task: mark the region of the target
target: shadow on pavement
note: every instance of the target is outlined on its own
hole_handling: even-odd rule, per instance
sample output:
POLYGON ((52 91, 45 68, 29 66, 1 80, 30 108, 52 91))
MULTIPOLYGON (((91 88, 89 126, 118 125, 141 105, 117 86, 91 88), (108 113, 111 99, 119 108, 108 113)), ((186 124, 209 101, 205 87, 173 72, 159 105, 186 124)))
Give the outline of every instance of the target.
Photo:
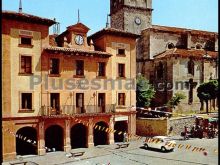
POLYGON ((174 151, 167 151, 169 150, 162 152, 164 151, 162 151, 159 149, 151 148, 147 148, 147 149, 143 146, 142 146, 138 148, 151 151, 163 153, 169 153, 174 151))

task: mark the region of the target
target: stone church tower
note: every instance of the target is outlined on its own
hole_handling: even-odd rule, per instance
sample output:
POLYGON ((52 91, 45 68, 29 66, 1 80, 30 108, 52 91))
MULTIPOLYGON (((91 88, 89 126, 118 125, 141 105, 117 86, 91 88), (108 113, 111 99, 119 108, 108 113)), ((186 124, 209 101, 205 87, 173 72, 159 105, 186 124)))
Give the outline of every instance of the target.
POLYGON ((145 28, 151 27, 152 19, 152 0, 110 0, 110 9, 111 23, 111 27, 133 33, 138 34, 140 34, 142 30, 147 29, 145 28))

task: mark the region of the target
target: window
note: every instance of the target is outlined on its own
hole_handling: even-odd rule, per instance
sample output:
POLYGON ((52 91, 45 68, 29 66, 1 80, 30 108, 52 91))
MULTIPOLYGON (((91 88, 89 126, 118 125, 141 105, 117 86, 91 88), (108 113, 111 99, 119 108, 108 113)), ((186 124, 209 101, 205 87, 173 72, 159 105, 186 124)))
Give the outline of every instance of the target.
POLYGON ((32 45, 32 38, 31 37, 27 37, 21 36, 20 40, 20 44, 25 45, 32 45))
POLYGON ((21 56, 21 57, 20 61, 21 59, 20 66, 20 73, 25 74, 31 74, 32 72, 32 57, 30 56, 21 56))
POLYGON ((118 64, 118 77, 125 77, 125 64, 118 64))
POLYGON ((84 104, 84 94, 82 93, 76 93, 76 106, 78 110, 77 114, 78 113, 85 113, 84 104))
POLYGON ((190 106, 193 102, 193 89, 194 85, 192 84, 194 84, 193 79, 190 79, 189 82, 189 96, 188 103, 190 106))
POLYGON ((157 67, 157 77, 158 79, 162 79, 163 77, 163 72, 164 68, 162 63, 161 61, 157 67))
POLYGON ((169 49, 173 49, 175 47, 173 43, 168 43, 167 48, 169 49))
POLYGON ((125 49, 118 49, 118 55, 125 55, 125 49))
POLYGON ((188 74, 190 74, 194 75, 194 63, 191 58, 188 63, 188 74))
POLYGON ((76 93, 76 107, 83 107, 84 105, 84 94, 82 93, 76 93))
POLYGON ((21 93, 21 109, 32 109, 32 93, 21 93))
POLYGON ((118 93, 118 105, 125 105, 125 93, 118 93))
POLYGON ((99 62, 98 65, 98 76, 105 76, 105 63, 103 62, 99 62))
POLYGON ((59 59, 50 59, 50 74, 59 74, 59 59))
POLYGON ((77 60, 76 63, 76 75, 83 76, 84 74, 84 61, 80 60, 77 60))

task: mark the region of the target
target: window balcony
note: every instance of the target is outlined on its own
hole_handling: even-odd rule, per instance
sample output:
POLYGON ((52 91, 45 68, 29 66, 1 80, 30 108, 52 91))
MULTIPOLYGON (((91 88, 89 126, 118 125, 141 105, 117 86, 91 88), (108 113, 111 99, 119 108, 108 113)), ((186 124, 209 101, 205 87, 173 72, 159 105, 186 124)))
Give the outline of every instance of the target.
POLYGON ((113 104, 109 104, 101 106, 95 105, 85 105, 81 107, 76 107, 76 105, 63 105, 59 107, 54 108, 49 106, 42 106, 40 110, 40 116, 53 116, 57 115, 57 116, 61 115, 65 116, 66 115, 81 115, 96 114, 113 113, 115 112, 115 105, 113 104))

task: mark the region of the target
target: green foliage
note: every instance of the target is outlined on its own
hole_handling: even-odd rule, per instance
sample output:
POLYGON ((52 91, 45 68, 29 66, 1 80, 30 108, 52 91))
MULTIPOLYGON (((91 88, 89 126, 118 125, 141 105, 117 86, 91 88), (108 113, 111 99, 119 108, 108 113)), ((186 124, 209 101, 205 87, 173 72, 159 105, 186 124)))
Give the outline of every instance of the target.
POLYGON ((168 101, 167 106, 171 108, 174 108, 178 105, 180 105, 178 104, 182 101, 181 100, 186 98, 186 96, 182 93, 175 93, 173 97, 168 101))
POLYGON ((215 99, 217 97, 218 89, 218 81, 216 80, 211 80, 211 81, 201 84, 197 89, 197 95, 202 102, 203 100, 206 101, 213 99, 215 99))
POLYGON ((137 89, 136 94, 137 102, 137 106, 140 107, 150 106, 150 101, 151 103, 152 98, 154 98, 155 92, 154 88, 149 82, 146 78, 141 75, 138 75, 137 78, 137 89))
POLYGON ((206 111, 208 114, 208 101, 214 99, 216 99, 218 94, 218 81, 216 80, 209 80, 211 81, 201 84, 197 89, 197 96, 199 97, 201 104, 201 111, 203 108, 203 101, 207 102, 206 103, 206 111))

